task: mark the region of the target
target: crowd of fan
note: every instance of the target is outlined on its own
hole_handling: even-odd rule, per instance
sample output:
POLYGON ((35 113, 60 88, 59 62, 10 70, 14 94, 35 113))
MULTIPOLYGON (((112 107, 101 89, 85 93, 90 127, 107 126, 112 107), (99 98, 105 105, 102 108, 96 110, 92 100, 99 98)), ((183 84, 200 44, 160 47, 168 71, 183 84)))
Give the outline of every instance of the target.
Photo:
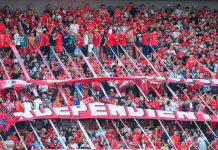
MULTIPOLYGON (((148 9, 143 5, 140 6, 130 3, 124 8, 118 7, 114 8, 101 5, 99 9, 94 9, 87 5, 74 9, 70 7, 66 9, 62 7, 55 9, 49 3, 43 15, 39 15, 31 4, 25 12, 20 9, 13 11, 7 6, 0 11, 0 40, 1 64, 0 79, 26 79, 25 69, 32 79, 63 79, 89 77, 111 77, 142 76, 140 75, 171 77, 179 79, 185 78, 200 79, 207 79, 218 78, 218 53, 217 49, 218 37, 217 32, 218 12, 215 10, 210 10, 206 7, 202 8, 183 8, 179 4, 175 7, 169 6, 159 9, 152 7, 148 9), (15 45, 26 69, 19 68, 21 62, 11 49, 11 42, 15 45)), ((189 85, 178 85, 143 81, 129 82, 123 82, 119 81, 113 82, 106 81, 101 83, 96 82, 85 84, 80 83, 73 85, 64 85, 61 93, 58 85, 41 85, 36 87, 40 97, 32 97, 33 94, 31 88, 7 90, 1 92, 1 103, 10 110, 18 112, 31 110, 32 108, 39 109, 53 106, 58 107, 66 105, 64 96, 65 94, 69 105, 78 105, 85 104, 97 101, 133 107, 168 110, 169 111, 191 111, 217 114, 218 104, 217 87, 189 85), (168 85, 175 93, 175 95, 169 90, 168 85)), ((142 140, 141 147, 148 146, 148 141, 137 134, 132 136, 124 134, 128 140, 127 144, 133 143, 133 149, 142 140)), ((80 142, 71 141, 66 135, 67 143, 81 147, 87 144, 79 132, 75 135, 82 144, 77 144, 80 142)), ((106 135, 110 134, 109 138, 117 140, 117 133, 112 129, 107 131, 106 135)), ((159 141, 159 146, 165 145, 167 140, 162 141, 160 138, 154 138, 155 142, 159 141)), ((102 142, 97 135, 94 139, 98 144, 102 142)), ((121 143, 114 146, 116 148, 126 147, 121 143)), ((62 146, 52 137, 53 144, 62 146)), ((194 138, 201 136, 187 132, 194 138)), ((180 143, 181 138, 178 143, 187 146, 187 141, 180 143)), ((216 130, 217 124, 211 124, 212 128, 216 130)), ((128 134, 132 134, 138 128, 132 127, 132 132, 128 134)), ((29 142, 30 148, 34 141, 29 142)), ((21 143, 15 141, 16 145, 21 143)), ((15 134, 13 138, 18 138, 15 134)), ((98 132, 94 130, 92 132, 98 132)))

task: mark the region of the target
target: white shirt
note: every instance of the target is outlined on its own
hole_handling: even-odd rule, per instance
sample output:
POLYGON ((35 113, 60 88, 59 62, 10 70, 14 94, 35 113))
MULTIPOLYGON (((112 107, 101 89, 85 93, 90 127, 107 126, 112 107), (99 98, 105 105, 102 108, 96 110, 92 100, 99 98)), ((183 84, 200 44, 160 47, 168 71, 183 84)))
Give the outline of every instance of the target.
POLYGON ((124 34, 127 30, 129 28, 126 26, 122 26, 121 29, 124 34))
POLYGON ((170 104, 169 105, 165 104, 165 105, 164 108, 165 106, 165 111, 176 111, 178 108, 178 104, 176 102, 170 101, 170 104))
POLYGON ((205 143, 206 137, 201 138, 203 137, 199 137, 197 140, 198 145, 198 149, 201 150, 207 150, 206 141, 205 143))
POLYGON ((83 39, 84 45, 88 45, 88 35, 84 35, 83 39))
POLYGON ((79 149, 78 144, 74 143, 69 145, 71 146, 68 148, 78 149, 78 147, 79 149))
POLYGON ((184 25, 180 24, 177 24, 176 27, 180 29, 182 29, 180 28, 184 25))
POLYGON ((70 24, 70 29, 73 33, 78 34, 79 26, 78 24, 70 24))
POLYGON ((175 39, 179 37, 181 33, 180 32, 176 32, 176 31, 172 33, 173 38, 175 39))
POLYGON ((217 72, 218 70, 218 63, 216 63, 214 67, 214 71, 217 72))
POLYGON ((27 113, 31 111, 32 109, 32 103, 30 102, 25 102, 23 103, 24 113, 27 113))
MULTIPOLYGON (((62 139, 63 142, 66 143, 66 137, 65 136, 60 136, 60 139, 62 139)), ((62 146, 61 142, 60 142, 61 148, 65 148, 62 146)), ((59 141, 60 141, 60 140, 59 141)))
POLYGON ((48 90, 48 85, 39 85, 38 90, 42 92, 47 92, 48 90))
POLYGON ((102 131, 98 130, 98 132, 94 135, 97 137, 103 137, 106 133, 107 132, 103 129, 102 131))
POLYGON ((13 150, 13 148, 14 146, 13 147, 10 145, 14 145, 14 143, 14 141, 12 140, 7 140, 3 142, 5 143, 4 144, 7 146, 7 150, 13 150), (11 147, 8 146, 9 144, 10 146, 11 147))
POLYGON ((172 101, 170 102, 171 106, 171 110, 169 111, 176 111, 178 108, 178 104, 176 102, 172 101))
POLYGON ((43 103, 41 99, 39 98, 38 98, 33 101, 33 102, 35 109, 40 109, 40 105, 43 103))
POLYGON ((14 36, 14 44, 16 45, 20 45, 20 36, 17 32, 14 36))
POLYGON ((174 78, 178 79, 182 79, 184 77, 182 76, 184 75, 175 73, 174 78))
POLYGON ((64 136, 60 136, 60 137, 65 144, 66 142, 66 137, 64 136))
POLYGON ((175 13, 178 18, 180 18, 183 12, 183 10, 179 9, 175 9, 175 13))

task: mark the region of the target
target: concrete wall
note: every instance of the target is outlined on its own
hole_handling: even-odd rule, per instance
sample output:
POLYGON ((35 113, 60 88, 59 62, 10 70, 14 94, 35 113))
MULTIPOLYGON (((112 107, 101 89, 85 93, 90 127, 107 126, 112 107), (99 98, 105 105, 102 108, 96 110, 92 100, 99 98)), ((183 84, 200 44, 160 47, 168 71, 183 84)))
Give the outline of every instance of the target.
POLYGON ((42 12, 45 8, 46 4, 50 3, 51 5, 52 3, 53 7, 56 7, 61 5, 65 7, 73 5, 72 6, 74 7, 79 6, 77 5, 82 6, 88 3, 89 4, 93 7, 97 7, 101 4, 105 4, 108 6, 118 6, 116 5, 122 6, 126 5, 129 1, 139 4, 144 4, 148 7, 152 6, 150 5, 155 5, 157 9, 158 8, 168 5, 168 4, 172 5, 176 6, 174 5, 180 4, 184 6, 188 6, 190 7, 196 5, 199 7, 207 6, 212 9, 217 9, 218 7, 218 0, 31 0, 33 1, 27 0, 0 0, 0 7, 5 7, 3 6, 8 5, 13 9, 20 8, 23 10, 25 9, 28 4, 32 3, 34 6, 34 8, 40 12, 42 12))

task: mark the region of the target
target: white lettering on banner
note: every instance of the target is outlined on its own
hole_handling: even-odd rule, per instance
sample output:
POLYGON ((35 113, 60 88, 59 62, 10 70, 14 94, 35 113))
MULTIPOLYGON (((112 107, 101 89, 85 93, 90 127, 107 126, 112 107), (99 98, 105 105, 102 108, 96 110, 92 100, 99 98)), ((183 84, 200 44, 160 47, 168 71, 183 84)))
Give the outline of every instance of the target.
POLYGON ((125 108, 122 106, 120 106, 108 104, 107 107, 108 105, 108 110, 111 116, 119 116, 126 117, 127 116, 125 108))
POLYGON ((206 114, 202 114, 202 116, 203 116, 205 120, 212 120, 210 116, 211 115, 206 114))
POLYGON ((150 109, 146 109, 146 111, 148 115, 148 117, 156 117, 155 111, 150 109))
POLYGON ((42 109, 44 110, 42 111, 38 109, 36 109, 32 110, 33 115, 36 115, 38 117, 46 116, 50 116, 53 115, 53 111, 52 113, 51 109, 47 108, 46 109, 42 109))
POLYGON ((20 112, 16 112, 15 111, 14 116, 20 117, 19 121, 20 120, 22 120, 26 118, 30 119, 34 117, 33 116, 31 112, 25 112, 27 113, 20 112))
POLYGON ((128 112, 128 115, 131 117, 143 117, 145 114, 144 110, 140 108, 128 107, 126 108, 128 112))
POLYGON ((56 114, 56 115, 61 116, 70 116, 71 115, 68 107, 54 107, 53 109, 56 114))
POLYGON ((84 112, 88 110, 87 107, 87 105, 80 105, 78 106, 72 106, 70 107, 73 114, 73 116, 80 116, 80 112, 84 112))
POLYGON ((195 112, 176 112, 177 117, 180 119, 189 119, 196 120, 197 118, 195 114, 193 113, 195 112))
POLYGON ((151 119, 172 120, 193 121, 205 121, 218 122, 218 117, 217 115, 213 115, 191 112, 176 112, 157 110, 145 109, 129 107, 121 106, 116 106, 111 104, 97 103, 90 103, 92 104, 76 106, 62 107, 47 108, 42 110, 36 109, 33 110, 29 112, 23 113, 25 112, 17 112, 13 115, 21 118, 16 122, 25 121, 26 121, 34 119, 40 119, 44 118, 47 119, 49 118, 60 119, 65 116, 68 116, 67 119, 75 119, 79 117, 82 119, 101 117, 107 119, 116 119, 120 117, 129 118, 135 118, 137 117, 143 119, 151 119))
POLYGON ((89 104, 89 109, 90 107, 91 114, 93 117, 98 116, 108 116, 108 113, 104 103, 93 103, 89 104))
POLYGON ((158 117, 163 118, 167 118, 165 119, 170 118, 176 119, 175 118, 174 112, 170 111, 166 111, 158 110, 156 111, 158 115, 158 117))

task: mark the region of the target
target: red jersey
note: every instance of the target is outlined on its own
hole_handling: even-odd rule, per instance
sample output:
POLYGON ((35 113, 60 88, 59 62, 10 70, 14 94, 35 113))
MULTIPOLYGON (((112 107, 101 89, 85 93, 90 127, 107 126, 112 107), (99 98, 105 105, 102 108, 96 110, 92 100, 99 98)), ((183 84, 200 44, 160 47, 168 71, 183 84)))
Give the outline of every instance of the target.
POLYGON ((81 47, 83 46, 83 40, 82 36, 78 36, 78 46, 81 47))
POLYGON ((55 37, 56 39, 55 45, 56 43, 55 47, 56 46, 55 48, 57 49, 55 49, 57 53, 62 53, 63 51, 63 45, 62 36, 63 38, 62 34, 58 33, 57 32, 55 37))
POLYGON ((18 137, 15 135, 11 135, 10 137, 10 141, 11 139, 14 143, 15 146, 19 141, 18 137))
POLYGON ((116 9, 114 13, 115 15, 115 17, 120 18, 122 13, 123 12, 119 9, 116 9))
POLYGON ((181 150, 188 150, 188 146, 186 145, 180 145, 177 147, 181 150))
POLYGON ((14 105, 16 113, 17 112, 23 112, 23 106, 22 102, 18 101, 16 101, 14 105))
POLYGON ((177 135, 172 135, 172 139, 174 142, 176 146, 180 144, 180 137, 177 135))
POLYGON ((39 47, 43 47, 44 45, 44 41, 43 40, 44 36, 45 35, 41 34, 40 33, 38 41, 38 45, 39 47))
POLYGON ((50 41, 49 36, 48 34, 43 34, 43 45, 46 46, 50 45, 50 41))
POLYGON ((115 34, 107 34, 107 45, 110 46, 115 46, 115 34))
POLYGON ((4 48, 4 35, 2 34, 0 34, 0 48, 4 48))
POLYGON ((151 45, 157 45, 157 34, 155 33, 151 33, 150 35, 151 45))
POLYGON ((4 47, 10 47, 9 44, 11 42, 10 39, 10 35, 8 34, 4 34, 4 47))
POLYGON ((121 46, 126 46, 127 45, 126 41, 127 41, 126 35, 122 34, 120 34, 119 37, 119 42, 121 46))
POLYGON ((195 64, 195 59, 194 58, 190 58, 186 60, 186 68, 191 69, 195 64))
POLYGON ((100 45, 101 39, 101 35, 99 33, 95 33, 93 37, 93 41, 94 47, 98 47, 100 45))
POLYGON ((162 141, 161 140, 157 140, 156 143, 156 148, 161 149, 162 143, 162 141))
POLYGON ((31 146, 33 142, 35 137, 33 133, 27 133, 29 134, 25 134, 25 141, 28 143, 26 144, 29 148, 31 146))
POLYGON ((143 38, 142 36, 142 41, 143 45, 150 45, 149 36, 149 34, 148 33, 144 33, 143 38))
POLYGON ((3 32, 5 31, 5 25, 2 23, 0 23, 0 31, 3 32))

